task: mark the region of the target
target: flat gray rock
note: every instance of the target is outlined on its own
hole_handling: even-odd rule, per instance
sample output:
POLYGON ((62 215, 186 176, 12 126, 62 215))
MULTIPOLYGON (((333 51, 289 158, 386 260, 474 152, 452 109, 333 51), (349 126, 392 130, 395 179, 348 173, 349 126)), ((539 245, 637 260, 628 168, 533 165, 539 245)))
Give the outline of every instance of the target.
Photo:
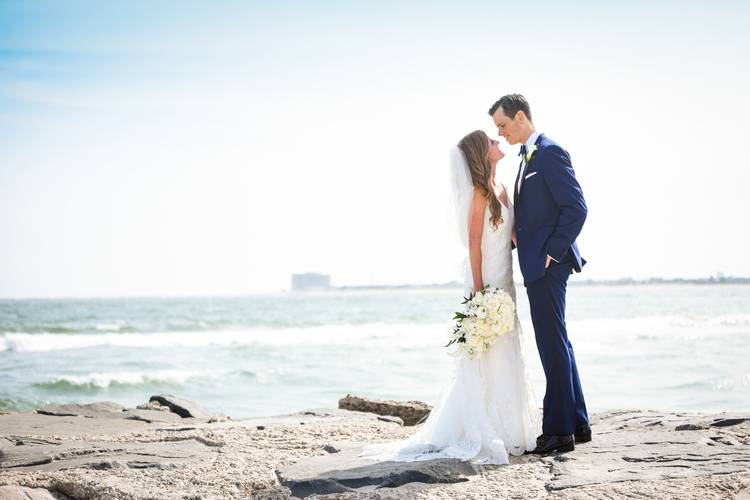
POLYGON ((414 462, 377 462, 357 457, 362 447, 362 443, 338 443, 331 447, 337 451, 329 455, 308 458, 276 471, 280 483, 290 489, 293 495, 300 498, 315 494, 324 494, 350 492, 366 492, 386 487, 395 488, 405 484, 415 482, 432 484, 437 483, 454 483, 467 481, 469 476, 478 475, 478 469, 470 463, 452 459, 429 460, 414 462))
POLYGON ((110 419, 118 418, 122 419, 137 420, 149 423, 156 422, 176 422, 182 420, 181 416, 170 411, 165 411, 153 409, 127 409, 114 403, 106 402, 83 404, 57 404, 47 405, 35 411, 42 415, 61 417, 80 417, 101 419, 105 418, 110 419))
POLYGON ((5 500, 67 500, 68 497, 59 494, 51 493, 49 490, 40 488, 30 488, 13 485, 7 485, 3 486, 0 486, 0 499, 5 500))
POLYGON ((0 438, 0 470, 21 467, 29 467, 51 463, 55 455, 62 442, 58 440, 44 440, 29 438, 10 438, 4 436, 0 438))
POLYGON ((36 410, 38 414, 57 416, 79 416, 91 418, 121 418, 120 413, 126 409, 122 406, 112 402, 96 402, 88 404, 53 404, 47 405, 36 410))
POLYGON ((178 415, 169 411, 165 411, 150 409, 129 409, 122 412, 122 418, 133 420, 137 420, 149 423, 159 422, 163 423, 180 422, 183 418, 178 415))
POLYGON ((411 426, 421 422, 431 410, 431 406, 420 401, 403 401, 381 400, 355 396, 348 394, 339 400, 339 408, 352 411, 356 411, 372 413, 383 416, 391 416, 400 418, 404 425, 411 426))
POLYGON ((0 470, 53 471, 76 469, 85 469, 102 470, 118 468, 145 469, 172 469, 187 463, 212 460, 220 444, 193 438, 146 442, 113 442, 18 439, 3 437, 0 441, 0 470))
POLYGON ((373 413, 333 409, 314 409, 297 413, 208 424, 207 419, 182 418, 175 413, 150 408, 125 410, 108 404, 51 409, 56 413, 74 412, 79 416, 55 416, 32 412, 0 415, 0 484, 15 485, 12 495, 53 495, 63 494, 76 499, 129 498, 136 500, 171 498, 284 499, 292 492, 299 497, 332 493, 343 498, 377 498, 407 499, 432 496, 443 498, 500 498, 504 492, 510 498, 750 498, 750 412, 710 414, 632 410, 611 411, 592 415, 593 442, 576 446, 572 453, 540 457, 532 455, 512 457, 508 466, 474 465, 452 459, 417 462, 378 462, 358 458, 362 442, 407 434, 397 423, 383 422, 373 413), (22 485, 47 488, 43 490, 18 490, 22 485))
POLYGON ((178 415, 183 418, 210 418, 211 414, 207 411, 195 403, 172 395, 155 395, 150 397, 149 402, 156 402, 161 405, 169 407, 170 411, 178 415))
POLYGON ((141 431, 147 428, 149 424, 143 421, 125 419, 120 415, 116 418, 109 417, 105 418, 86 418, 79 416, 53 416, 35 413, 12 413, 0 416, 0 435, 9 435, 60 436, 86 438, 86 437, 105 434, 115 436, 141 431))
POLYGON ((229 425, 256 428, 257 426, 270 427, 281 425, 305 425, 323 422, 345 425, 355 421, 369 421, 378 420, 378 415, 368 413, 338 409, 312 409, 289 414, 274 415, 265 417, 254 417, 236 420, 219 424, 223 426, 229 425))
POLYGON ((592 420, 593 442, 577 446, 574 452, 541 459, 550 466, 552 476, 545 487, 550 491, 599 484, 638 480, 651 481, 743 472, 750 470, 750 450, 746 438, 737 436, 731 428, 748 420, 748 416, 734 415, 722 415, 707 419, 705 415, 678 414, 647 411, 614 411, 596 415, 592 420))
MULTIPOLYGON (((658 481, 749 472, 750 468, 750 445, 747 430, 750 415, 724 414, 715 415, 626 410, 601 413, 592 417, 593 441, 576 447, 574 452, 543 457, 532 456, 512 457, 510 466, 482 466, 489 468, 502 467, 511 475, 514 465, 539 463, 549 474, 544 483, 544 490, 551 492, 631 481, 658 481)), ((447 483, 463 481, 477 473, 473 466, 464 462, 448 460, 403 463, 399 462, 374 462, 357 457, 362 445, 347 443, 326 448, 330 455, 311 457, 276 471, 279 481, 299 497, 319 494, 369 491, 385 487, 397 487, 411 482, 428 483, 447 483)))

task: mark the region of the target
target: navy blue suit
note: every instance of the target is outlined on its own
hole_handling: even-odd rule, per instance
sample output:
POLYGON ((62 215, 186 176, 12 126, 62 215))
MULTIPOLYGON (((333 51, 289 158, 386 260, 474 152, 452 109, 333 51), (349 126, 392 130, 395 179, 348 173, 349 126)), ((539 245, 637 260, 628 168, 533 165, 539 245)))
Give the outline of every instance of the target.
POLYGON ((551 435, 570 435, 575 433, 577 428, 588 426, 588 417, 572 346, 567 335, 565 320, 565 299, 568 276, 574 271, 580 272, 585 262, 579 252, 576 241, 586 219, 587 209, 581 188, 576 179, 568 152, 541 133, 536 142, 537 149, 525 170, 520 192, 517 191, 518 177, 515 186, 515 217, 518 257, 528 296, 537 345, 547 381, 543 413, 543 433, 551 435), (549 268, 545 268, 547 255, 553 258, 549 268))

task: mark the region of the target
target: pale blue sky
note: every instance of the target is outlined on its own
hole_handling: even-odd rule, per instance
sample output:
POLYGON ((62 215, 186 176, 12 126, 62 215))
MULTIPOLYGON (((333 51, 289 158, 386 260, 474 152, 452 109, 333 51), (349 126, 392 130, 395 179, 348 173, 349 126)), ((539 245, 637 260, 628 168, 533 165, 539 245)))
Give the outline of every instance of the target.
MULTIPOLYGON (((569 150, 591 211, 579 243, 590 264, 581 278, 703 276, 717 272, 750 276, 747 186, 750 89, 750 7, 740 2, 626 2, 613 6, 597 2, 469 3, 329 2, 64 2, 0 2, 0 235, 0 297, 245 293, 287 288, 292 271, 330 272, 335 284, 430 282, 454 280, 460 254, 447 227, 447 150, 464 134, 478 127, 494 133, 486 110, 502 93, 522 92, 530 99, 537 126, 569 150)), ((511 184, 517 167, 516 148, 502 144, 508 156, 499 167, 499 180, 511 184)))

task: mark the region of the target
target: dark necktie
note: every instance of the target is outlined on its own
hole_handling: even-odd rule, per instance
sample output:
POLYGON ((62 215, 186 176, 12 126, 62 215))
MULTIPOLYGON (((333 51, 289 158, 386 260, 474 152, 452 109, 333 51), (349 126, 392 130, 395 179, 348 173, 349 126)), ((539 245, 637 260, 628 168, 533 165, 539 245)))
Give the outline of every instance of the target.
POLYGON ((520 192, 519 185, 520 177, 524 174, 525 168, 527 149, 526 145, 522 144, 519 152, 519 156, 523 156, 521 162, 519 165, 518 177, 517 177, 515 185, 515 189, 516 197, 520 192))

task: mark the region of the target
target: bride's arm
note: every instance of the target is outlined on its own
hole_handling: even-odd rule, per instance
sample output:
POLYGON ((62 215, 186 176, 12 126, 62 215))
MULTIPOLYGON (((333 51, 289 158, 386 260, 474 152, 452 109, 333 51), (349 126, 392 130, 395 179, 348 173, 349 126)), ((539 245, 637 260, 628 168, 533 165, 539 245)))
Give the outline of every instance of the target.
POLYGON ((484 287, 482 272, 482 260, 481 245, 484 226, 484 217, 487 200, 478 189, 475 188, 472 203, 469 221, 469 249, 471 270, 473 279, 473 285, 474 291, 478 291, 484 287))

